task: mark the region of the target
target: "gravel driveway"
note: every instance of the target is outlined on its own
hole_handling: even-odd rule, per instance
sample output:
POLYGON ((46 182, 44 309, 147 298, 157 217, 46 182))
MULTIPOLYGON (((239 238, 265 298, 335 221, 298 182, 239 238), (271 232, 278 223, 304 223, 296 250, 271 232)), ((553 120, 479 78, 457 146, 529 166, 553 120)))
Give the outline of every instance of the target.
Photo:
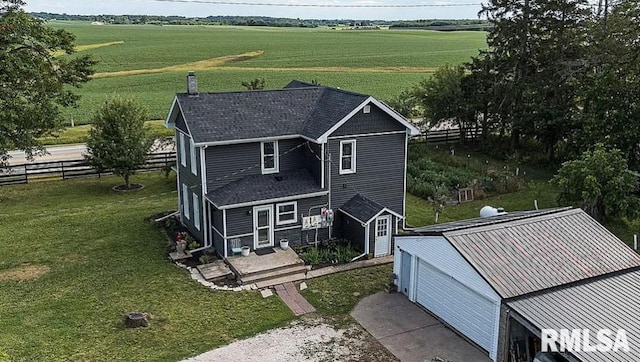
POLYGON ((183 362, 234 361, 259 362, 304 361, 360 361, 365 359, 369 361, 398 361, 369 334, 350 318, 339 322, 315 316, 310 316, 301 320, 297 320, 285 327, 271 330, 250 338, 244 339, 185 360, 183 362))

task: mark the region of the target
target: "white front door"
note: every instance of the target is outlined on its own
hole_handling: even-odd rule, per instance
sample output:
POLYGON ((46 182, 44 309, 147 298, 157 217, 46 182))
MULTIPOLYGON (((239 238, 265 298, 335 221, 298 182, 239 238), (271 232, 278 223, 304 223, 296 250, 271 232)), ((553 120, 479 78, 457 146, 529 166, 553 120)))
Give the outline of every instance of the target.
POLYGON ((274 246, 273 219, 273 205, 267 206, 257 206, 253 208, 254 241, 254 249, 274 246))
POLYGON ((391 252, 391 215, 384 215, 376 218, 375 223, 375 248, 374 257, 389 255, 391 252))

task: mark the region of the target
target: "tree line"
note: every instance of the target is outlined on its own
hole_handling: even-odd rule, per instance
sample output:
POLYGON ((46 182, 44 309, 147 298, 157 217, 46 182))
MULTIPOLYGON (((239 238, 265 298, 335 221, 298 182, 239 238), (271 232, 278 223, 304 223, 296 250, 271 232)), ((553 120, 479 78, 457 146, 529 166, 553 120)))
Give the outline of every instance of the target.
POLYGON ((295 27, 315 28, 321 26, 329 27, 346 26, 388 26, 392 29, 410 28, 440 30, 486 30, 487 20, 445 20, 429 19, 409 21, 364 20, 348 19, 313 19, 285 18, 261 16, 218 16, 196 17, 144 15, 86 15, 62 14, 43 12, 31 12, 31 16, 44 20, 82 21, 97 22, 109 24, 193 25, 223 25, 246 26, 295 27))
POLYGON ((491 0, 479 14, 488 17, 491 27, 487 34, 488 48, 460 66, 445 66, 428 78, 405 90, 389 103, 405 115, 423 116, 431 126, 446 121, 459 125, 462 133, 467 128, 481 128, 486 147, 501 147, 504 154, 524 153, 532 143, 538 147, 545 161, 559 162, 574 159, 597 144, 620 150, 632 169, 640 170, 640 25, 640 2, 603 0, 602 6, 593 6, 585 0, 491 0))

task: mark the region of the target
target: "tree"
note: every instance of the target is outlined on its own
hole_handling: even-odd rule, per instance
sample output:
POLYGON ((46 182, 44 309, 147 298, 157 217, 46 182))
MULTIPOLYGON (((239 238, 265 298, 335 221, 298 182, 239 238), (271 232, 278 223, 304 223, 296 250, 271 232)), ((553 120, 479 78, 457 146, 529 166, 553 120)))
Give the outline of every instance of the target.
POLYGON ((261 90, 265 88, 265 79, 263 78, 256 78, 254 79, 249 81, 245 81, 241 82, 241 85, 247 88, 247 90, 261 90))
POLYGON ((583 65, 588 27, 592 14, 587 0, 492 0, 483 7, 482 15, 486 15, 493 26, 487 37, 489 49, 481 55, 493 64, 488 68, 498 77, 486 77, 487 81, 493 81, 493 111, 503 124, 503 128, 510 130, 512 150, 518 149, 521 136, 535 138, 544 146, 549 159, 554 158, 555 145, 577 128, 576 121, 579 110, 576 100, 579 76, 586 70, 583 65))
POLYGON ((447 65, 435 71, 431 77, 423 79, 414 89, 415 97, 423 109, 425 121, 431 126, 437 125, 443 122, 452 121, 456 123, 460 128, 461 132, 467 126, 466 121, 467 110, 463 96, 461 84, 465 74, 463 68, 447 65))
POLYGON ((584 152, 579 159, 565 162, 551 182, 561 189, 557 199, 559 204, 570 204, 580 206, 596 219, 602 222, 621 216, 632 216, 639 204, 637 197, 632 194, 636 189, 637 183, 636 176, 628 171, 627 162, 619 149, 608 150, 601 144, 597 144, 593 150, 584 152))
POLYGON ((78 98, 71 90, 69 86, 78 87, 89 80, 89 76, 93 73, 92 66, 96 63, 88 56, 59 56, 60 53, 68 55, 74 53, 74 35, 63 30, 57 30, 46 26, 44 22, 28 15, 19 7, 25 4, 22 0, 1 0, 0 5, 0 162, 6 161, 8 151, 15 149, 24 150, 30 159, 34 153, 45 151, 37 138, 53 133, 61 127, 60 108, 74 105, 78 98))
POLYGON ((126 189, 130 189, 130 177, 144 162, 153 141, 148 137, 144 122, 148 119, 147 111, 132 99, 115 98, 105 102, 104 105, 92 116, 92 126, 87 143, 87 153, 85 157, 88 162, 99 171, 110 170, 124 179, 126 189))
POLYGON ((601 142, 607 146, 621 149, 633 169, 640 169, 640 90, 640 28, 637 23, 640 16, 640 2, 624 1, 613 5, 611 12, 607 15, 606 26, 599 23, 593 25, 591 44, 588 62, 590 70, 582 79, 583 122, 584 126, 577 136, 576 147, 580 152, 586 145, 601 142))
POLYGON ((448 190, 445 184, 441 184, 435 187, 433 196, 428 198, 428 201, 431 206, 435 216, 435 223, 438 224, 439 216, 444 210, 445 205, 448 198, 448 190))

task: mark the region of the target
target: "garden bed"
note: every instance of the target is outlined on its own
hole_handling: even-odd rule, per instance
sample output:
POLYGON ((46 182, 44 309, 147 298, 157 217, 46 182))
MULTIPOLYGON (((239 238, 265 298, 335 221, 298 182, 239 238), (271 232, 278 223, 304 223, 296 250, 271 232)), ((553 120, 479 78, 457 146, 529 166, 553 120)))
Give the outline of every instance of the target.
POLYGON ((355 257, 362 255, 362 252, 353 247, 350 241, 342 239, 337 239, 315 245, 298 246, 293 248, 300 258, 304 261, 306 265, 310 265, 314 269, 332 265, 349 263, 355 257))

